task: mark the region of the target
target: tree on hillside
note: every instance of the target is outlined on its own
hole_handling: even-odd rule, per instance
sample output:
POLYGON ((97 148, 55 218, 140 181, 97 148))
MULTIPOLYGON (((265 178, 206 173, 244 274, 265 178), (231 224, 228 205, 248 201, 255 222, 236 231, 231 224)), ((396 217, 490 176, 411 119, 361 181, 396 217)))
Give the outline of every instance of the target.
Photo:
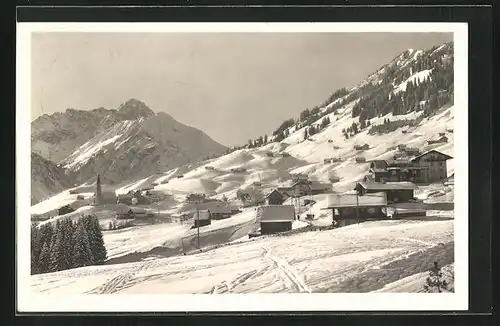
POLYGON ((83 218, 86 233, 88 237, 88 240, 94 263, 96 264, 100 264, 104 263, 107 257, 107 253, 104 242, 101 228, 98 220, 95 215, 88 215, 83 218))
POLYGON ((74 267, 81 267, 90 265, 94 263, 90 246, 87 233, 86 231, 84 222, 82 217, 77 224, 77 227, 74 235, 74 239, 75 245, 73 250, 74 254, 74 267))
POLYGON ((41 251, 41 247, 42 245, 41 243, 40 230, 35 223, 32 223, 31 226, 31 274, 35 274, 39 273, 39 259, 41 251))
POLYGON ((264 139, 264 143, 267 143, 268 141, 268 136, 269 135, 265 134, 264 139))
POLYGON ((41 273, 45 273, 49 271, 50 261, 51 254, 50 241, 46 241, 48 242, 44 242, 41 249, 39 258, 37 266, 38 268, 38 272, 41 273))
POLYGON ((308 136, 308 130, 306 127, 304 130, 304 140, 307 140, 308 136))
POLYGON ((68 269, 72 266, 67 263, 65 255, 65 236, 64 231, 65 233, 64 227, 61 220, 57 220, 54 233, 52 238, 51 245, 49 267, 49 271, 53 272, 68 269))

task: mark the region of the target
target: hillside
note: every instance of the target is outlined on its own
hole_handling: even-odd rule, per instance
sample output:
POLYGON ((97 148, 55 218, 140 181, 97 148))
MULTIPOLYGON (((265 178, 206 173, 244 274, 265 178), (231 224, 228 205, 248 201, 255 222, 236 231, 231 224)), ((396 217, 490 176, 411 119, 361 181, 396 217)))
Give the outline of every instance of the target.
POLYGON ((73 186, 71 178, 65 174, 65 170, 59 166, 35 153, 31 152, 31 159, 32 172, 31 185, 31 204, 33 205, 50 196, 63 190, 73 186))
POLYGON ((109 184, 118 184, 146 176, 155 171, 161 171, 191 162, 195 162, 209 156, 222 153, 226 148, 213 140, 200 130, 181 124, 166 113, 156 114, 142 102, 132 99, 124 103, 116 110, 99 109, 90 111, 68 109, 65 113, 58 113, 51 115, 45 115, 32 122, 32 146, 34 151, 47 158, 51 157, 54 162, 59 163, 67 170, 71 179, 78 183, 87 182, 99 172, 109 184))

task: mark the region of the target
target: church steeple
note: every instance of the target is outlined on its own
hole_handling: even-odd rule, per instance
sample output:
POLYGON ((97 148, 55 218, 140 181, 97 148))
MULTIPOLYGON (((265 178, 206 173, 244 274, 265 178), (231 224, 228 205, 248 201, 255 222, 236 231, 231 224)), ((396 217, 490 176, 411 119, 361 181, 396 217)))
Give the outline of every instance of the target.
POLYGON ((95 205, 100 205, 103 203, 103 199, 101 185, 100 179, 100 175, 98 172, 97 177, 96 187, 95 198, 95 202, 94 200, 95 205))

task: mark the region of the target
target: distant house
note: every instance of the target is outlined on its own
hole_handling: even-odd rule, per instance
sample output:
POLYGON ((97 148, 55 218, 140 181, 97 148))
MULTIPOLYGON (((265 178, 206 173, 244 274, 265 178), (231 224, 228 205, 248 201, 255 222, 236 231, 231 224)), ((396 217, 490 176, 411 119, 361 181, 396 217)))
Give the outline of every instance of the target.
POLYGON ((333 148, 336 149, 340 149, 340 147, 335 145, 333 148))
POLYGON ((356 157, 355 159, 356 163, 366 163, 366 158, 362 157, 356 157))
POLYGON ((405 144, 400 144, 397 146, 397 150, 401 151, 405 151, 407 147, 405 144))
POLYGON ((203 203, 206 199, 206 195, 205 194, 193 193, 186 196, 186 202, 193 204, 199 203, 203 203))
POLYGON ((266 201, 267 205, 282 205, 284 201, 284 197, 277 189, 273 189, 267 196, 266 194, 266 201))
POLYGON ((290 157, 290 154, 287 152, 283 152, 281 153, 282 157, 290 157))
POLYGON ((132 202, 133 194, 127 193, 129 194, 119 194, 117 197, 117 203, 125 204, 128 205, 132 205, 132 202))
POLYGON ((68 205, 63 206, 58 209, 58 215, 64 215, 75 211, 75 209, 68 204, 68 205))
POLYGON ((312 195, 328 193, 332 191, 332 185, 328 183, 323 183, 316 181, 311 181, 310 184, 311 193, 312 195))
POLYGON ((262 186, 262 182, 258 181, 256 181, 252 183, 253 186, 260 187, 262 186))
POLYGON ((164 200, 167 196, 163 191, 153 190, 147 190, 144 196, 148 198, 150 202, 158 202, 164 200))
POLYGON ((232 168, 230 171, 233 173, 245 173, 247 170, 244 168, 238 167, 240 168, 232 168))
POLYGON ((193 226, 194 228, 206 226, 211 224, 211 215, 209 210, 198 210, 194 212, 193 217, 193 226))
POLYGON ((367 144, 363 144, 365 145, 355 145, 354 148, 356 150, 367 150, 371 147, 367 144))
POLYGON ((361 196, 350 194, 333 194, 328 196, 328 202, 327 207, 322 209, 331 210, 333 219, 337 226, 344 226, 357 223, 368 220, 375 219, 383 219, 387 218, 387 202, 386 195, 383 191, 376 193, 371 193, 365 196, 361 196))
POLYGON ((341 161, 343 160, 339 157, 335 158, 331 158, 331 163, 343 162, 341 161))
POLYGON ((333 141, 334 140, 330 139, 329 138, 328 143, 333 143, 333 141))
POLYGON ((284 198, 293 197, 293 187, 289 186, 283 186, 281 187, 277 187, 276 189, 283 197, 284 198))
POLYGON ((274 157, 274 153, 272 152, 266 152, 266 154, 265 152, 266 156, 270 157, 274 157))
POLYGON ((118 219, 133 219, 135 218, 133 212, 130 208, 130 207, 122 203, 120 203, 116 205, 114 210, 115 212, 115 217, 118 219))
POLYGON ((440 136, 429 139, 427 142, 429 145, 433 144, 442 143, 446 143, 448 142, 448 138, 444 135, 442 136, 440 136))
POLYGON ((339 177, 335 175, 332 175, 329 177, 329 181, 332 183, 336 183, 340 181, 340 178, 339 177))
POLYGON ((392 182, 388 183, 366 182, 360 182, 356 184, 354 189, 360 197, 365 195, 374 193, 383 192, 386 194, 386 198, 388 203, 393 203, 408 202, 415 197, 414 194, 414 190, 418 188, 416 185, 410 182, 392 182))
POLYGON ((215 170, 215 168, 211 166, 205 166, 205 169, 208 170, 215 170))
POLYGON ((176 178, 181 179, 179 178, 183 178, 183 175, 178 175, 176 178))
POLYGON ((208 209, 209 212, 212 220, 219 220, 229 218, 233 215, 231 208, 227 206, 223 206, 221 205, 208 209))
POLYGON ((332 159, 330 158, 325 158, 324 160, 324 164, 328 164, 332 163, 332 159))
POLYGON ((292 224, 295 219, 295 209, 293 205, 269 205, 267 206, 260 206, 257 210, 257 221, 260 221, 261 234, 268 234, 284 232, 292 230, 292 224))
POLYGON ((406 155, 409 156, 415 156, 421 154, 420 150, 417 148, 406 148, 405 151, 406 155))
POLYGON ((298 180, 292 184, 292 191, 293 197, 299 197, 310 194, 311 192, 311 185, 309 181, 305 180, 298 180))

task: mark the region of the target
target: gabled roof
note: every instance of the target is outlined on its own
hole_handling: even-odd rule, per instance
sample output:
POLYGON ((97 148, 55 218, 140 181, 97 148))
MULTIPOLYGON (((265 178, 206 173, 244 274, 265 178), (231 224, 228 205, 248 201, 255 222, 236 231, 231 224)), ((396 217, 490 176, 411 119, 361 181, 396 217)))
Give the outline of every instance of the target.
POLYGON ((445 160, 452 159, 453 159, 453 157, 449 155, 443 153, 436 150, 431 150, 426 152, 425 152, 414 157, 410 160, 413 162, 416 160, 420 159, 420 158, 433 152, 437 154, 441 155, 445 157, 445 160))
POLYGON ((358 182, 355 189, 359 186, 360 186, 367 190, 399 190, 412 189, 416 189, 418 188, 414 183, 410 182, 388 182, 384 183, 372 182, 358 182))
POLYGON ((260 206, 257 211, 257 220, 262 223, 271 222, 290 222, 294 221, 295 217, 295 209, 293 205, 267 205, 265 206, 260 206))
POLYGON ((195 211, 193 214, 193 220, 210 220, 210 214, 209 210, 198 210, 200 211, 195 211))
POLYGON ((379 207, 386 206, 387 204, 386 194, 383 192, 379 192, 377 193, 373 193, 360 196, 353 194, 333 194, 328 196, 328 205, 326 209, 361 206, 366 207, 379 207))
POLYGON ((278 190, 279 189, 274 188, 276 189, 274 189, 264 197, 267 198, 272 194, 275 193, 279 195, 280 197, 284 197, 283 196, 278 190))

